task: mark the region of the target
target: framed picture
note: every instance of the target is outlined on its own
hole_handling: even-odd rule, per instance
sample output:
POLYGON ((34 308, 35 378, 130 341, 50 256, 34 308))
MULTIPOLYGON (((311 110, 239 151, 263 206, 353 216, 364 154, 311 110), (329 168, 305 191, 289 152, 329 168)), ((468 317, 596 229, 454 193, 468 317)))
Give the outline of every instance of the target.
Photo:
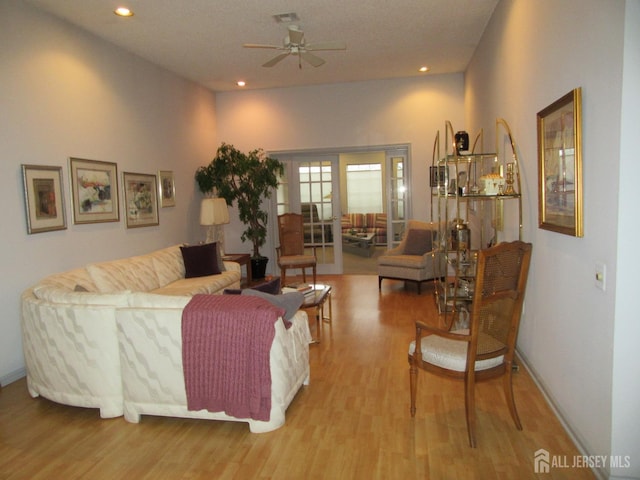
POLYGON ((70 158, 70 171, 73 211, 74 224, 81 224, 119 221, 119 201, 117 175, 117 165, 114 163, 75 158, 70 158))
POLYGON ((159 191, 160 203, 161 207, 171 207, 175 206, 175 187, 174 176, 172 171, 159 171, 158 178, 159 176, 159 191))
POLYGON ((158 208, 158 193, 157 179, 156 175, 124 172, 123 177, 126 220, 126 224, 127 228, 132 228, 159 225, 158 208))
POLYGON ((24 187, 27 228, 27 233, 32 234, 67 229, 62 184, 62 167, 29 165, 22 164, 22 170, 24 187))
POLYGON ((583 237, 581 131, 581 88, 576 88, 541 111, 537 115, 538 154, 539 166, 539 228, 579 237, 583 237))
POLYGON ((430 166, 430 187, 442 187, 446 185, 446 166, 430 166))

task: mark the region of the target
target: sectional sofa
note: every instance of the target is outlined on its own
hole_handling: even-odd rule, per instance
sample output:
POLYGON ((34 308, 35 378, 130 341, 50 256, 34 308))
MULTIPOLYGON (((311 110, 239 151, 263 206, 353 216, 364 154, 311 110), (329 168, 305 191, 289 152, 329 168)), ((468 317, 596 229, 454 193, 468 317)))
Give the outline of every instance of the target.
POLYGON ((221 294, 225 288, 240 288, 240 265, 225 261, 221 273, 185 279, 186 270, 180 246, 173 246, 144 255, 94 264, 45 278, 22 294, 22 317, 23 343, 29 392, 32 397, 42 396, 58 403, 100 409, 100 416, 106 418, 124 415, 129 422, 138 422, 142 414, 160 415, 248 422, 252 432, 263 432, 276 429, 284 423, 285 410, 301 386, 309 381, 309 343, 311 339, 306 312, 298 311, 291 319, 288 329, 282 320, 275 323, 275 335, 269 355, 271 379, 271 414, 268 421, 232 417, 223 412, 193 411, 187 408, 182 359, 181 321, 183 309, 195 294, 221 294))
POLYGON ((342 215, 341 220, 341 230, 343 234, 353 231, 360 233, 374 233, 375 245, 387 245, 387 213, 350 213, 342 215))

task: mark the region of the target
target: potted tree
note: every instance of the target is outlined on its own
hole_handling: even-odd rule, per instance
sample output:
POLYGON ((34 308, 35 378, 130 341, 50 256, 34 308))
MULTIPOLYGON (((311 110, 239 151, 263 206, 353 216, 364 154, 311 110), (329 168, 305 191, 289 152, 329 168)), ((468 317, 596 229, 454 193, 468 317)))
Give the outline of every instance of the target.
POLYGON ((210 164, 198 168, 195 177, 201 191, 206 194, 210 194, 213 190, 231 206, 235 200, 239 214, 239 219, 247 226, 241 237, 242 241, 251 241, 253 245, 251 264, 253 278, 264 278, 268 258, 260 254, 260 248, 266 242, 268 213, 262 207, 262 202, 270 196, 278 184, 278 177, 284 173, 284 165, 276 159, 268 157, 262 149, 255 149, 246 154, 240 151, 230 144, 222 143, 210 164))

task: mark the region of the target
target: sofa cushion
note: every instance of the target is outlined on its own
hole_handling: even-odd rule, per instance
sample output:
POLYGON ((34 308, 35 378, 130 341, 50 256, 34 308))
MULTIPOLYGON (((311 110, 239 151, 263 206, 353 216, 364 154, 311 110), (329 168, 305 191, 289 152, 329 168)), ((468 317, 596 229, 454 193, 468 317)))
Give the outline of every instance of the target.
POLYGON ((256 290, 252 289, 246 289, 242 291, 242 295, 256 296, 264 299, 270 302, 273 305, 285 309, 284 320, 289 321, 294 316, 304 301, 304 295, 299 292, 292 292, 278 295, 274 295, 256 290))
POLYGON ((239 287, 241 275, 239 271, 232 270, 228 270, 220 274, 202 277, 183 278, 152 291, 150 293, 165 295, 192 296, 196 294, 221 294, 225 288, 232 288, 239 287))
POLYGON ((179 245, 174 246, 155 251, 150 254, 152 259, 160 287, 167 285, 175 281, 185 277, 185 269, 181 251, 179 245))
POLYGON ((92 264, 88 265, 87 269, 95 284, 99 292, 104 293, 110 293, 124 290, 141 291, 148 291, 160 287, 157 275, 154 266, 152 254, 137 256, 111 261, 92 264))
POLYGON ((68 304, 94 306, 111 306, 115 307, 127 305, 127 300, 130 292, 126 291, 116 292, 109 294, 90 292, 73 291, 49 285, 41 285, 34 287, 33 293, 38 299, 53 303, 62 304, 68 304))
POLYGON ((180 249, 182 253, 185 269, 185 278, 192 278, 220 274, 221 272, 218 266, 217 251, 217 243, 209 243, 207 244, 188 246, 181 246, 180 249))
POLYGON ((403 254, 408 255, 423 255, 432 250, 432 233, 430 230, 418 229, 409 229, 407 233, 403 254))
POLYGON ((132 292, 128 297, 128 306, 134 308, 184 308, 191 299, 191 296, 182 295, 182 296, 161 295, 153 293, 141 292, 132 292))
POLYGON ((69 290, 74 290, 78 287, 84 288, 86 291, 97 292, 98 290, 94 282, 86 268, 82 267, 62 273, 51 275, 45 278, 39 283, 42 284, 51 285, 69 290))

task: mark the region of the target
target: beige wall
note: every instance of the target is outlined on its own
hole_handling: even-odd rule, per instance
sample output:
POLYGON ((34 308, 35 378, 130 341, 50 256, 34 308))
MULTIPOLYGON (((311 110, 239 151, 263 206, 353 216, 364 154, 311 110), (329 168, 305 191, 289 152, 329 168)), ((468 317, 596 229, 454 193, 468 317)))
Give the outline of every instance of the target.
MULTIPOLYGON (((637 309, 630 309, 624 299, 616 300, 620 265, 630 261, 617 255, 618 241, 633 230, 618 224, 619 207, 626 208, 636 202, 623 202, 619 197, 620 178, 625 178, 621 166, 621 128, 623 52, 640 52, 637 36, 625 46, 625 2, 592 0, 504 0, 499 3, 465 75, 465 108, 470 128, 491 125, 496 116, 502 116, 509 121, 518 145, 525 188, 524 237, 534 245, 533 260, 518 347, 586 454, 595 455, 634 455, 634 467, 615 472, 623 476, 640 478, 640 438, 636 430, 640 419, 637 412, 615 427, 612 423, 616 405, 640 401, 639 371, 620 364, 620 374, 614 367, 614 350, 632 353, 624 335, 638 330, 628 315, 638 318, 637 309), (584 238, 577 238, 538 229, 536 113, 577 86, 583 89, 583 143, 584 238), (606 291, 597 289, 594 282, 596 261, 607 265, 606 291), (613 378, 626 375, 627 387, 624 399, 612 389, 613 378), (614 440, 634 436, 635 442, 614 440), (619 341, 614 341, 614 331, 619 331, 619 341)), ((637 75, 631 77, 635 83, 635 92, 639 82, 637 75)))
POLYGON ((46 275, 73 268, 90 262, 122 257, 185 241, 200 240, 204 234, 197 224, 199 197, 193 178, 196 167, 211 159, 215 152, 215 99, 212 93, 83 32, 17 1, 1 1, 0 7, 0 203, 3 207, 0 291, 0 379, 5 383, 24 373, 20 326, 20 292, 46 275), (73 225, 69 192, 68 160, 70 156, 116 162, 120 179, 123 171, 156 174, 159 169, 175 171, 177 207, 160 209, 160 226, 126 230, 121 205, 121 220, 116 223, 73 225), (68 229, 61 231, 27 235, 21 169, 22 163, 62 166, 68 229))
MULTIPOLYGON (((326 149, 403 144, 409 144, 412 181, 409 187, 414 194, 413 217, 427 220, 430 216, 430 199, 428 194, 428 168, 431 163, 434 138, 437 130, 443 130, 446 118, 456 125, 463 125, 463 74, 450 74, 399 79, 292 88, 220 93, 216 95, 218 139, 246 150, 261 147, 268 151, 326 149)), ((243 227, 233 222, 225 227, 227 246, 238 251, 248 251, 248 247, 238 240, 243 227)), ((268 241, 263 253, 275 259, 274 245, 268 241)))

